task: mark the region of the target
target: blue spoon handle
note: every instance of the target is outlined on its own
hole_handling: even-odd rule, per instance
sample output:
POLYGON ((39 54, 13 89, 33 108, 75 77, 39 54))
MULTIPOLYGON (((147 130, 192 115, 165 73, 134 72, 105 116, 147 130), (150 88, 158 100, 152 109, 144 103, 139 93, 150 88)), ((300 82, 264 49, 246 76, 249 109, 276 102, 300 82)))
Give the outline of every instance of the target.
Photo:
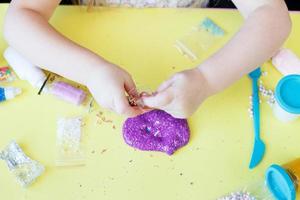
POLYGON ((258 79, 259 78, 252 78, 252 88, 253 94, 252 98, 253 110, 253 119, 254 127, 255 139, 259 139, 260 137, 260 122, 259 99, 258 79))

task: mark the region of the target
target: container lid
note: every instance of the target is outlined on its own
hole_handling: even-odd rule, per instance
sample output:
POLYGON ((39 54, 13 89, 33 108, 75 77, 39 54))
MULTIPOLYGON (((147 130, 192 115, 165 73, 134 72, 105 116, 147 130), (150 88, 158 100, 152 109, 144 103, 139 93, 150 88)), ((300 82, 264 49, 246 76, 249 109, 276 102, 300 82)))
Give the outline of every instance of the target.
POLYGON ((285 110, 290 113, 296 114, 300 114, 300 75, 298 75, 292 74, 294 75, 290 75, 286 76, 280 80, 276 87, 275 96, 276 100, 281 107, 285 110))
POLYGON ((288 174, 286 170, 278 165, 271 165, 267 170, 265 175, 267 187, 276 199, 277 200, 295 200, 296 198, 296 188, 295 190, 294 184, 291 178, 288 174))

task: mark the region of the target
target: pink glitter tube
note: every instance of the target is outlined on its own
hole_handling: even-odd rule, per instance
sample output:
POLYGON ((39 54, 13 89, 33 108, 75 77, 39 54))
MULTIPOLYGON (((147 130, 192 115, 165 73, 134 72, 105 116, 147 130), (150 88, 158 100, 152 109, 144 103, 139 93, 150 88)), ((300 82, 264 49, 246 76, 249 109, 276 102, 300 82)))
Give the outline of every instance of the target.
POLYGON ((76 105, 80 105, 84 100, 86 98, 86 94, 83 90, 76 88, 65 82, 59 81, 52 83, 52 85, 50 91, 50 93, 61 99, 74 104, 76 105))

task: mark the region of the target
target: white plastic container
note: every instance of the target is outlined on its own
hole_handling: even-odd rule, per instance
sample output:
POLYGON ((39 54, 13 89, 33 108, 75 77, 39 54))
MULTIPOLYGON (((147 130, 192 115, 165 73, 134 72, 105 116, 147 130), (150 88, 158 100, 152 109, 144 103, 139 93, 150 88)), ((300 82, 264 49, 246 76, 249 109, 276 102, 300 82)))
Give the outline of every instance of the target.
POLYGON ((286 76, 280 80, 276 87, 275 94, 275 99, 276 101, 274 106, 273 107, 273 111, 276 118, 283 122, 290 122, 295 120, 299 118, 300 114, 300 75, 297 75, 293 74, 295 75, 290 75, 286 76))
POLYGON ((276 118, 283 122, 290 122, 296 120, 299 116, 299 115, 291 113, 288 112, 281 107, 277 102, 276 100, 274 107, 273 108, 274 116, 275 114, 276 118))

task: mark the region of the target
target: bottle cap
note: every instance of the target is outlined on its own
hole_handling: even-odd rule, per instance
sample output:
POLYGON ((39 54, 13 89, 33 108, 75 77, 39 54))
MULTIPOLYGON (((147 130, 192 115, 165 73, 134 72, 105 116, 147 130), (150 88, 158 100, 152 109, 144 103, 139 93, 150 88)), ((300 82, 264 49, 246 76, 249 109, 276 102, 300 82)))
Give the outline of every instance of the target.
POLYGON ((12 99, 16 97, 17 95, 21 94, 22 90, 19 88, 11 87, 7 87, 3 90, 5 90, 5 95, 6 99, 12 99))
POLYGON ((269 190, 277 200, 295 200, 296 198, 296 190, 293 181, 286 170, 280 166, 278 165, 271 165, 267 170, 265 175, 266 181, 267 186, 269 190))
POLYGON ((294 75, 290 75, 286 76, 280 80, 276 87, 275 96, 276 100, 281 107, 286 111, 293 114, 300 114, 300 75, 298 75, 292 74, 294 75))

